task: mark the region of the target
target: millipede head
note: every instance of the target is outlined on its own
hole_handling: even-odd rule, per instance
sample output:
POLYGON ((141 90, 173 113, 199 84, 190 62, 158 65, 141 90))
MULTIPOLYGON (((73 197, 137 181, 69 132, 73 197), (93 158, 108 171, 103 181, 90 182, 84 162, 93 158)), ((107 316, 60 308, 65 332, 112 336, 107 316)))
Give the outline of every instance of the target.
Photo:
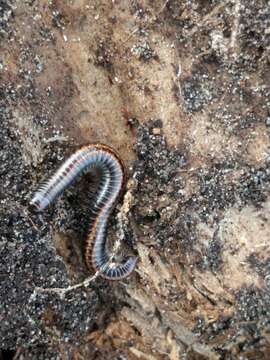
POLYGON ((44 197, 39 193, 37 191, 37 194, 36 192, 30 202, 30 205, 35 211, 40 212, 44 210, 49 204, 49 199, 48 199, 44 197))

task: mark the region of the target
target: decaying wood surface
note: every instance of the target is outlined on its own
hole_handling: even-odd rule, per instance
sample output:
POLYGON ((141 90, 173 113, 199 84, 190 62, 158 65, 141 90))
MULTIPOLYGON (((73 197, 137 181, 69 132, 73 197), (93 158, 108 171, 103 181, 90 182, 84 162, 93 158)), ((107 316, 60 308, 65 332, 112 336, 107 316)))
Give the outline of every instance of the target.
POLYGON ((270 225, 269 171, 270 81, 270 3, 265 0, 169 0, 165 1, 23 0, 0 1, 0 171, 1 181, 0 196, 1 276, 0 289, 0 332, 2 356, 13 353, 16 359, 197 359, 268 359, 270 351, 270 225), (64 158, 81 145, 95 142, 105 143, 117 149, 129 168, 129 181, 123 206, 118 206, 109 227, 109 240, 114 241, 119 231, 119 213, 124 218, 125 250, 138 253, 139 262, 135 273, 123 282, 111 283, 95 278, 84 286, 71 287, 90 277, 83 260, 83 245, 88 229, 91 202, 87 195, 92 180, 86 176, 42 216, 34 215, 28 207, 29 198, 39 182, 49 175, 64 158))

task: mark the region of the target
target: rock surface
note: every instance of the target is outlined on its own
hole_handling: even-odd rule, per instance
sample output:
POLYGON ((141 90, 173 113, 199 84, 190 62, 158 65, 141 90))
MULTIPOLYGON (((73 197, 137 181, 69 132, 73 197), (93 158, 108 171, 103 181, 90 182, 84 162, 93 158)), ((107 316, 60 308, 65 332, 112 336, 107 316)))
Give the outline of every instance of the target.
MULTIPOLYGON (((270 348, 270 252, 268 243, 270 232, 269 167, 270 85, 270 3, 264 0, 154 1, 120 1, 0 0, 0 237, 1 241, 0 286, 0 358, 34 359, 268 359, 270 348), (68 288, 91 276, 83 261, 83 246, 92 205, 86 195, 91 183, 89 176, 85 176, 48 210, 42 215, 33 213, 28 205, 31 195, 41 181, 45 180, 69 154, 82 145, 100 141, 116 148, 129 168, 128 202, 125 247, 134 249, 140 257, 136 271, 130 278, 115 284, 96 278, 83 287, 68 288)), ((109 228, 109 239, 114 241, 119 226, 117 216, 113 216, 109 228)), ((119 205, 114 214, 124 211, 119 205)))

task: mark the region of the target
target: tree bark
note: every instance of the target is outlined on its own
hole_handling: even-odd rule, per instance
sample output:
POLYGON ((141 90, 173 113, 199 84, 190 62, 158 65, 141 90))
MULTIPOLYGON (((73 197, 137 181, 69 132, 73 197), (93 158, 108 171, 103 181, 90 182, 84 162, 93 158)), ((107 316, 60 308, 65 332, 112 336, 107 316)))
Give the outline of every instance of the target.
POLYGON ((57 1, 18 1, 0 2, 0 137, 0 170, 2 185, 0 196, 1 267, 0 302, 2 359, 9 351, 17 358, 117 359, 269 359, 270 308, 269 197, 269 103, 269 70, 270 6, 265 0, 203 1, 57 1), (85 144, 97 142, 105 143, 117 149, 128 168, 129 180, 122 205, 118 205, 108 229, 108 237, 113 243, 122 229, 126 240, 120 245, 127 251, 138 255, 138 265, 132 276, 118 283, 92 278, 84 263, 83 254, 84 239, 87 235, 91 203, 87 196, 92 181, 87 175, 42 216, 32 213, 28 205, 30 197, 40 181, 46 179, 73 150, 85 144))

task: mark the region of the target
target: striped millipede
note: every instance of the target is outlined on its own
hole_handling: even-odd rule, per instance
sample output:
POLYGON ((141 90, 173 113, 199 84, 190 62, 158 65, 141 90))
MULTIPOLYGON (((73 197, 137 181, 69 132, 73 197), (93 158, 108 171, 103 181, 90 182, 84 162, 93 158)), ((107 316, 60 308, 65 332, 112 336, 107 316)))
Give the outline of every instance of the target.
POLYGON ((30 204, 35 207, 37 211, 42 211, 54 201, 68 187, 83 173, 87 171, 99 171, 100 175, 100 181, 92 211, 95 216, 92 225, 90 232, 86 241, 86 245, 85 258, 88 268, 92 267, 99 272, 102 277, 111 280, 119 280, 125 278, 132 272, 135 267, 137 259, 136 257, 129 257, 124 264, 118 264, 110 262, 111 258, 106 248, 106 228, 108 221, 110 215, 125 186, 125 167, 120 157, 113 149, 108 146, 100 144, 92 144, 83 147, 70 156, 47 182, 39 188, 32 198, 30 204))

